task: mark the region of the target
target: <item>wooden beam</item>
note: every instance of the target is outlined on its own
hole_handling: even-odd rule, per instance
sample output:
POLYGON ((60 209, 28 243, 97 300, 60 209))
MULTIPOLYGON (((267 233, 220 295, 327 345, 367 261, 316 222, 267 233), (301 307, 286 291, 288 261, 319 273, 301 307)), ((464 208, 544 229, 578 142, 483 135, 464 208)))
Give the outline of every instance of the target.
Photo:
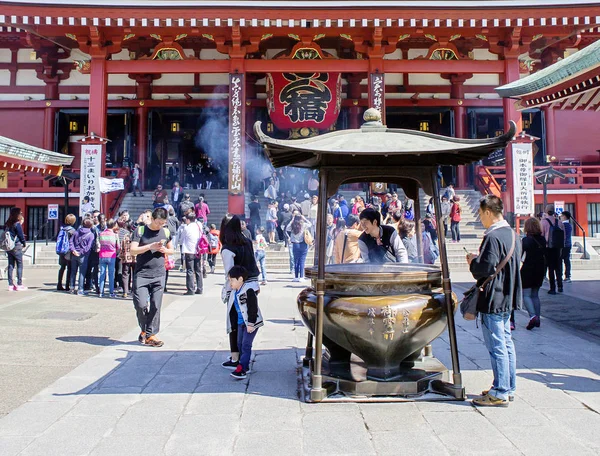
POLYGON ((585 105, 583 108, 583 111, 587 111, 597 104, 600 103, 600 89, 597 89, 595 93, 589 100, 585 105))

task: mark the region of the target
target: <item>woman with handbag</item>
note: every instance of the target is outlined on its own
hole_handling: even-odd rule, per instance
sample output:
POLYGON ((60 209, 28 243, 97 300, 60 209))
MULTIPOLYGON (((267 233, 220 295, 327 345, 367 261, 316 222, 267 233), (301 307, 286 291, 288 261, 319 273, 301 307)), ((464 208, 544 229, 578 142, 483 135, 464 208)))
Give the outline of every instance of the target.
POLYGON ((302 214, 297 214, 289 225, 291 227, 290 236, 290 241, 292 245, 294 261, 294 277, 293 282, 299 282, 304 281, 304 269, 308 248, 312 245, 314 241, 310 233, 309 229, 312 225, 302 214))
POLYGON ((541 303, 539 297, 539 291, 542 285, 546 271, 545 253, 546 241, 541 232, 541 224, 534 216, 525 221, 524 229, 526 236, 522 240, 523 261, 520 272, 521 276, 523 292, 523 302, 528 312, 530 320, 525 329, 530 330, 536 327, 540 327, 540 315, 541 303))
POLYGON ((459 202, 461 197, 455 196, 452 202, 453 203, 451 207, 450 214, 452 240, 452 242, 460 242, 461 238, 460 237, 460 226, 461 216, 462 210, 459 202))

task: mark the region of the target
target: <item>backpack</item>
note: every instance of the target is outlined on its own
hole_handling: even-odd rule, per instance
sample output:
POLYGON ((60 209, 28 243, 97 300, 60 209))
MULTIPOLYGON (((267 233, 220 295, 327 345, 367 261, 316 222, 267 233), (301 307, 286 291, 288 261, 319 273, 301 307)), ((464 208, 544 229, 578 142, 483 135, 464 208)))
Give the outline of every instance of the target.
POLYGON ((565 247, 564 231, 560 228, 558 224, 558 220, 556 218, 553 225, 550 219, 546 219, 550 225, 549 235, 548 248, 557 248, 561 249, 565 247))
MULTIPOLYGON (((145 229, 145 225, 142 225, 137 228, 138 235, 141 237, 143 236, 145 229)), ((163 227, 163 230, 168 240, 171 236, 169 228, 163 227)))
POLYGON ((3 232, 1 232, 0 239, 0 249, 6 251, 10 251, 14 250, 16 245, 15 240, 10 231, 8 229, 3 232))
POLYGON ((196 256, 197 258, 201 258, 201 256, 208 253, 209 251, 209 243, 205 235, 203 234, 202 234, 199 239, 196 248, 196 256))
POLYGON ((210 247, 211 250, 214 250, 218 248, 219 242, 219 238, 215 235, 211 233, 209 233, 208 236, 208 240, 210 247))
POLYGON ((70 250, 69 239, 70 237, 68 231, 64 229, 61 229, 57 237, 56 244, 56 254, 61 255, 69 254, 70 250))

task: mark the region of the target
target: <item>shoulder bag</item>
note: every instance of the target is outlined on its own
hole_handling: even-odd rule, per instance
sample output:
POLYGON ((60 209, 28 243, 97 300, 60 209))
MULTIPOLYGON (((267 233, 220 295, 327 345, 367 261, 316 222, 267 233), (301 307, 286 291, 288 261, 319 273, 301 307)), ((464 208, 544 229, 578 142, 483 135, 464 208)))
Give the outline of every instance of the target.
POLYGON ((515 241, 516 234, 513 230, 512 235, 512 242, 511 247, 507 255, 498 265, 494 273, 490 276, 479 286, 475 285, 465 292, 463 298, 460 303, 460 310, 462 315, 465 320, 475 320, 477 317, 477 305, 480 293, 483 293, 488 284, 493 280, 506 265, 512 256, 515 248, 515 241))

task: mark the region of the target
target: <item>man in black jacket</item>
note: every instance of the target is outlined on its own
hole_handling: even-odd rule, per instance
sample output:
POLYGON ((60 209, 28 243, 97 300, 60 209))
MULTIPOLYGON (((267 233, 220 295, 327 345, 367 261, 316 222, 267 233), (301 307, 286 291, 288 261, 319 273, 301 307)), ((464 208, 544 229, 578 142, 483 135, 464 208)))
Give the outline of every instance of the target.
POLYGON ((379 212, 371 208, 366 208, 359 215, 361 227, 365 232, 358 238, 358 245, 363 262, 367 262, 381 264, 388 262, 408 263, 408 256, 407 251, 398 233, 393 227, 386 225, 381 225, 381 216, 379 212))
POLYGON ((479 255, 467 254, 467 261, 470 266, 470 270, 479 285, 495 273, 496 269, 505 258, 509 257, 507 263, 479 295, 477 310, 481 315, 483 337, 490 356, 494 378, 492 388, 483 392, 482 396, 473 400, 474 404, 482 406, 498 406, 507 407, 514 396, 516 385, 516 354, 511 335, 510 320, 511 310, 521 308, 522 293, 519 266, 521 255, 521 249, 515 233, 503 217, 503 204, 501 199, 493 195, 487 195, 480 200, 479 216, 482 224, 486 228, 479 255), (513 245, 512 254, 508 257, 513 245))

